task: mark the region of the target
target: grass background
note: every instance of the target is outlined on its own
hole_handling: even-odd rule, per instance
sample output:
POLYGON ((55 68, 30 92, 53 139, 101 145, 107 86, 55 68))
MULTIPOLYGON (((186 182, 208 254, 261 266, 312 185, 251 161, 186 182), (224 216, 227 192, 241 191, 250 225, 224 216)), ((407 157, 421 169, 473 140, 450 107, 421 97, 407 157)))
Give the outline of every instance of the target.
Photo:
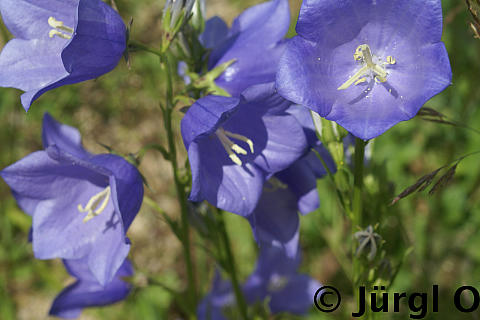
MULTIPOLYGON (((433 196, 423 193, 412 196, 391 207, 386 206, 393 197, 421 176, 467 153, 480 150, 480 135, 465 129, 431 123, 416 118, 396 126, 375 140, 366 179, 368 201, 366 225, 380 223, 378 231, 385 240, 386 261, 394 265, 402 260, 406 249, 411 247, 413 251, 405 260, 391 291, 430 291, 433 283, 440 286, 441 314, 429 315, 430 319, 478 319, 480 313, 460 314, 453 309, 453 293, 458 286, 466 284, 480 288, 480 215, 479 208, 480 156, 471 156, 459 165, 455 179, 447 188, 433 196)), ((0 88, 0 168, 5 167, 41 147, 41 119, 44 112, 48 112, 61 121, 79 128, 86 148, 94 152, 106 152, 99 143, 107 144, 122 153, 136 152, 145 144, 164 141, 158 102, 162 97, 164 79, 160 65, 155 57, 145 54, 132 55, 130 70, 123 61, 114 71, 96 80, 57 89, 42 96, 26 114, 21 107, 18 90, 0 88)), ((29 217, 18 209, 3 180, 0 184, 0 319, 45 319, 50 305, 57 293, 71 281, 59 260, 42 261, 34 259, 27 237, 31 222, 29 217)), ((459 122, 480 130, 480 40, 474 39, 468 25, 470 18, 464 2, 456 0, 442 0, 445 18, 444 41, 450 56, 453 73, 453 85, 426 104, 459 122)), ((301 242, 304 254, 301 269, 323 283, 333 285, 348 296, 353 294, 339 260, 339 252, 346 247, 339 210, 328 182, 319 181, 322 205, 320 210, 302 218, 301 242)), ((184 287, 183 263, 180 245, 161 218, 145 204, 129 231, 133 245, 130 255, 137 269, 137 279, 141 284, 142 275, 156 275, 159 280, 173 287, 184 287)), ((159 287, 138 287, 125 302, 104 308, 85 310, 81 319, 177 319, 179 315, 168 292, 159 287)), ((134 18, 132 38, 155 46, 159 40, 163 1, 151 0, 116 0, 124 21, 134 18)), ((148 180, 152 191, 146 191, 170 216, 178 216, 178 208, 168 163, 155 154, 147 154, 140 168, 148 180)), ((254 266, 256 251, 248 225, 240 217, 228 215, 227 221, 241 278, 245 278, 254 266)), ((261 1, 227 0, 207 0, 208 16, 219 15, 229 22, 245 8, 261 1)), ((198 281, 203 294, 209 289, 214 264, 200 250, 196 250, 198 281)), ((342 310, 328 316, 312 310, 308 319, 347 319, 353 307, 348 297, 342 310)), ((0 36, 1 47, 11 36, 2 25, 0 36)), ((388 316, 394 319, 406 319, 409 311, 402 307, 402 313, 388 316)), ((300 0, 291 1, 292 17, 298 12, 300 0)), ((183 150, 182 139, 178 139, 179 150, 183 150)), ((293 316, 278 316, 289 320, 293 316)))

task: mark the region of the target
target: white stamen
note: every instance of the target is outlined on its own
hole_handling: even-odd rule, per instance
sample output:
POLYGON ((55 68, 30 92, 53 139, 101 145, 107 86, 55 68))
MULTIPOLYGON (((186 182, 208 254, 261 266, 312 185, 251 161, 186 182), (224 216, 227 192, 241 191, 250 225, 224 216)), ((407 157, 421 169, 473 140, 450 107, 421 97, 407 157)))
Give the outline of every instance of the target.
POLYGON ((80 204, 78 204, 77 208, 80 213, 88 212, 86 217, 83 220, 84 223, 88 221, 102 213, 106 207, 108 203, 110 197, 111 191, 110 186, 105 188, 105 189, 91 197, 85 207, 80 204))
POLYGON ((248 144, 251 153, 252 153, 253 155, 254 151, 253 141, 242 135, 236 134, 228 131, 224 131, 226 136, 239 140, 243 141, 248 144))
POLYGON ((54 17, 49 17, 48 19, 48 23, 51 28, 52 26, 52 30, 49 31, 49 37, 52 38, 56 36, 60 37, 64 39, 71 39, 75 29, 65 26, 63 22, 55 19, 54 17))
POLYGON ((242 161, 240 159, 236 154, 247 155, 248 153, 246 150, 237 144, 233 143, 230 139, 231 138, 237 139, 247 143, 252 154, 254 152, 253 141, 244 136, 227 131, 220 127, 215 133, 219 139, 222 145, 226 151, 230 159, 236 164, 240 166, 242 165, 242 161))
POLYGON ((357 85, 365 82, 368 80, 364 76, 370 76, 374 78, 376 82, 382 83, 387 81, 388 74, 385 67, 387 64, 392 65, 396 63, 395 57, 389 56, 386 58, 386 62, 379 63, 375 63, 369 46, 364 44, 357 47, 354 54, 354 60, 359 61, 363 64, 362 68, 358 71, 355 74, 339 87, 338 86, 337 90, 344 90, 348 88, 352 85, 357 85))

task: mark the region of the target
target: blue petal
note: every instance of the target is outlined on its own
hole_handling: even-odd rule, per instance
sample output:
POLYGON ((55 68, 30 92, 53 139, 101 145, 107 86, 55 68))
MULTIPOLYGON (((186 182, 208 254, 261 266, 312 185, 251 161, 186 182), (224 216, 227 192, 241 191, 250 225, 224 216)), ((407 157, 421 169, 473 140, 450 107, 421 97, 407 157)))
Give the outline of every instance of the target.
POLYGON ((412 48, 408 53, 406 48, 391 51, 393 56, 397 58, 397 68, 391 71, 386 83, 380 84, 375 84, 368 98, 362 95, 361 88, 350 88, 341 95, 334 104, 331 111, 325 118, 335 121, 354 135, 365 140, 373 138, 383 133, 398 122, 408 120, 414 117, 418 111, 427 101, 450 85, 452 76, 447 53, 443 43, 435 43, 418 48, 418 53, 413 54, 417 49, 412 48))
POLYGON ((330 47, 334 47, 339 44, 353 40, 367 22, 369 17, 372 3, 376 0, 344 0, 340 1, 334 0, 304 0, 300 12, 296 28, 297 33, 304 38, 310 40, 317 42, 322 42, 330 47))
POLYGON ((294 194, 286 188, 279 188, 270 191, 267 183, 257 206, 249 218, 255 238, 260 247, 266 246, 275 246, 283 249, 288 257, 295 257, 298 249, 299 229, 300 224, 297 209, 297 200, 294 194))
POLYGON ((281 55, 284 49, 284 43, 282 40, 288 29, 290 16, 289 12, 288 1, 284 0, 274 0, 249 8, 235 20, 230 31, 230 36, 229 47, 227 51, 224 45, 212 52, 212 57, 209 66, 210 68, 236 58, 236 62, 227 69, 216 81, 217 84, 228 91, 233 96, 238 96, 243 90, 252 85, 267 82, 274 81, 278 62, 281 55), (220 55, 216 50, 221 52, 223 56, 218 61, 216 60, 220 55))
POLYGON ((321 287, 320 283, 306 275, 293 275, 288 279, 288 283, 282 290, 271 293, 270 308, 273 313, 288 312, 294 314, 306 314, 313 304, 312 296, 313 297, 317 289, 321 287))
POLYGON ((217 270, 214 277, 213 284, 211 291, 205 296, 199 304, 197 308, 197 316, 199 320, 224 320, 227 319, 223 316, 222 311, 223 308, 235 304, 235 298, 232 289, 231 283, 222 279, 220 274, 218 270, 217 270))
POLYGON ((114 201, 115 210, 121 214, 123 227, 125 232, 126 233, 141 207, 143 200, 144 191, 142 178, 137 168, 121 157, 110 154, 101 154, 103 155, 98 155, 91 159, 91 163, 109 170, 113 175, 113 181, 111 177, 110 184, 111 186, 115 185, 115 188, 112 187, 112 197, 114 201))
POLYGON ((63 44, 58 42, 50 42, 50 40, 31 40, 13 39, 7 43, 0 55, 0 86, 17 88, 27 92, 22 99, 22 104, 27 111, 34 96, 38 93, 39 88, 60 80, 64 78, 68 75, 60 58, 60 54, 63 44))
POLYGON ((328 114, 334 101, 337 88, 330 80, 332 71, 331 71, 333 64, 329 53, 322 49, 321 45, 315 43, 304 39, 297 35, 288 42, 285 50, 280 60, 276 77, 276 86, 279 94, 291 101, 309 108, 323 116, 328 114), (327 62, 323 63, 327 58, 327 62))
POLYGON ((206 21, 205 25, 205 29, 203 33, 199 36, 199 40, 206 49, 212 49, 220 45, 224 40, 225 42, 229 30, 227 25, 219 16, 215 16, 206 21))
POLYGON ((263 172, 255 166, 249 163, 245 163, 241 166, 235 164, 229 159, 225 150, 220 143, 217 137, 205 137, 197 142, 191 143, 188 149, 188 153, 192 174, 192 188, 190 200, 195 201, 199 201, 206 200, 215 206, 221 209, 244 216, 250 214, 256 206, 261 193, 263 183, 265 178, 263 172))
POLYGON ((125 260, 112 281, 105 286, 98 284, 92 277, 84 259, 77 260, 64 260, 65 266, 70 274, 79 280, 66 288, 57 296, 52 305, 49 314, 55 316, 66 318, 75 318, 79 316, 83 308, 108 305, 125 299, 131 290, 131 285, 121 280, 121 277, 133 276, 133 270, 129 261, 125 260))
MULTIPOLYGON (((276 174, 276 177, 280 179, 283 183, 287 184, 290 190, 296 195, 298 203, 298 209, 302 214, 306 214, 315 210, 319 207, 320 203, 317 188, 317 184, 316 180, 326 175, 326 171, 322 163, 314 152, 311 151, 297 161, 291 166, 285 170, 276 174)), ((327 150, 319 143, 315 148, 332 172, 336 172, 336 167, 333 159, 327 150)))
POLYGON ((245 102, 231 118, 224 124, 224 128, 229 131, 245 136, 253 141, 254 149, 254 163, 265 171, 271 173, 281 171, 289 166, 305 153, 307 146, 305 134, 299 122, 292 116, 284 111, 291 103, 275 93, 273 83, 251 87, 242 93, 245 98, 245 102))
POLYGON ((126 27, 118 13, 103 2, 98 0, 81 0, 78 7, 78 13, 75 34, 71 41, 62 53, 62 58, 65 68, 71 75, 63 81, 63 84, 68 84, 96 78, 114 69, 122 57, 126 47, 126 27))
POLYGON ((87 159, 92 155, 83 148, 79 131, 75 128, 58 122, 49 114, 45 113, 43 118, 42 135, 42 139, 44 148, 47 148, 52 145, 55 145, 62 150, 69 153, 78 158, 87 159))
POLYGON ((215 132, 236 110, 241 99, 219 96, 215 96, 209 95, 198 100, 190 107, 181 122, 181 131, 183 140, 186 148, 188 150, 190 143, 199 137, 207 136, 215 132))
POLYGON ((318 140, 314 123, 309 109, 299 105, 292 105, 285 111, 295 117, 295 118, 301 125, 307 138, 308 145, 314 147, 318 142, 318 140))
POLYGON ((75 27, 74 18, 76 9, 80 0, 2 0, 0 3, 0 10, 3 21, 11 33, 16 37, 22 39, 40 39, 49 40, 48 32, 52 29, 47 23, 49 17, 53 17, 58 20, 64 22, 64 25, 73 28, 75 27))

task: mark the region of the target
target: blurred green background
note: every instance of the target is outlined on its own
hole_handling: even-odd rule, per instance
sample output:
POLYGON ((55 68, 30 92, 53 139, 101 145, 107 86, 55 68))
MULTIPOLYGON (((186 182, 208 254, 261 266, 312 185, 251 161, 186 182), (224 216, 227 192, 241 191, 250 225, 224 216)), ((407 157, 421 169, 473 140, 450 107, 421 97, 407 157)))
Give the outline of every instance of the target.
MULTIPOLYGON (((379 224, 377 231, 383 238, 384 265, 388 273, 403 261, 391 291, 430 292, 433 284, 439 284, 441 313, 428 315, 430 319, 479 319, 480 312, 462 315, 453 309, 453 291, 462 284, 476 286, 480 291, 480 155, 469 157, 458 166, 454 182, 432 197, 423 192, 405 199, 393 206, 387 206, 395 196, 421 176, 467 153, 480 150, 480 134, 460 128, 423 121, 418 117, 396 126, 375 140, 366 178, 367 219, 364 226, 379 224), (404 255, 411 248, 411 254, 404 255)), ((96 152, 106 152, 100 144, 105 144, 124 154, 136 152, 145 144, 164 141, 158 102, 162 97, 164 79, 157 58, 146 54, 136 54, 131 57, 130 68, 122 61, 114 71, 96 80, 57 89, 44 94, 26 114, 19 101, 20 90, 0 88, 0 168, 5 167, 41 147, 41 117, 47 110, 57 119, 80 129, 86 149, 96 152)), ((0 181, 0 319, 46 319, 51 302, 58 292, 71 281, 60 261, 42 261, 34 259, 27 237, 31 222, 29 217, 18 209, 5 183, 0 181)), ((180 245, 163 220, 145 204, 129 231, 133 245, 130 255, 136 267, 138 286, 125 302, 99 309, 85 310, 81 319, 178 319, 180 315, 168 292, 160 287, 142 285, 142 277, 153 275, 160 281, 174 288, 183 288, 185 278, 180 245)), ((353 311, 351 286, 341 262, 348 246, 341 215, 330 184, 324 179, 319 184, 322 206, 320 210, 302 218, 301 240, 303 251, 303 263, 301 269, 323 283, 335 286, 344 294, 345 305, 333 314, 324 315, 312 308, 308 319, 349 319, 348 314, 353 311)), ((426 104, 463 124, 480 129, 480 40, 474 39, 469 26, 470 16, 464 1, 444 0, 444 40, 450 56, 453 73, 453 85, 426 104)), ((126 22, 133 16, 132 38, 156 46, 159 39, 163 2, 156 0, 116 0, 119 10, 126 22)), ((151 186, 147 193, 171 216, 179 215, 169 164, 156 154, 147 154, 140 168, 151 186)), ((248 224, 240 217, 227 215, 227 226, 230 231, 241 280, 245 278, 254 267, 256 251, 248 224)), ((245 8, 262 1, 229 0, 207 0, 207 16, 220 15, 229 22, 245 8)), ((198 281, 203 295, 209 290, 214 265, 201 250, 196 250, 198 281)), ((403 306, 400 314, 378 315, 378 319, 406 319, 409 311, 403 306)), ((0 46, 11 37, 3 25, 0 29, 0 46)), ((291 2, 292 16, 297 14, 301 1, 295 0, 291 2)), ((278 319, 294 319, 293 315, 279 315, 278 319)), ((184 153, 181 139, 177 139, 179 148, 184 153)))

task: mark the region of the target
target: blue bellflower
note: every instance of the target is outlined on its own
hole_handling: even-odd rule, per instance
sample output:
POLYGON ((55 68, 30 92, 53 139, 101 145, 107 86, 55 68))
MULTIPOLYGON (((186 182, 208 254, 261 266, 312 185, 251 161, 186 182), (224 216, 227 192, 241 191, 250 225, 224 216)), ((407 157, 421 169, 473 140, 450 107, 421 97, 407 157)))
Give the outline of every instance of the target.
POLYGON ((70 319, 79 317, 83 308, 103 306, 118 302, 126 298, 130 292, 132 288, 130 284, 122 280, 122 277, 132 277, 134 272, 131 263, 126 259, 116 273, 112 281, 104 286, 100 285, 95 277, 91 272, 88 266, 88 261, 84 259, 76 260, 63 260, 66 269, 70 275, 77 279, 76 282, 65 288, 55 299, 51 307, 49 314, 53 316, 70 319))
POLYGON ((102 286, 111 281, 128 254, 130 243, 125 234, 140 208, 143 198, 143 182, 137 169, 121 157, 109 154, 92 155, 82 147, 80 133, 75 129, 57 122, 46 113, 43 122, 43 142, 45 150, 33 153, 1 171, 0 175, 10 187, 21 209, 32 217, 32 243, 35 256, 40 259, 62 258, 67 259, 87 259, 88 268, 102 286))
MULTIPOLYGON (((260 252, 256 267, 254 271, 248 278, 242 287, 246 302, 250 305, 263 302, 265 299, 270 298, 268 304, 272 313, 275 314, 285 312, 300 315, 304 314, 309 310, 312 305, 312 298, 315 292, 320 286, 317 281, 306 275, 297 273, 300 262, 300 256, 298 255, 293 259, 286 256, 281 249, 273 247, 264 247, 260 252)), ((225 320, 225 308, 231 307, 235 305, 235 298, 230 282, 223 280, 217 274, 214 279, 214 283, 211 292, 202 300, 197 309, 197 315, 199 320, 225 320)))
MULTIPOLYGON (((314 151, 310 151, 286 169, 275 174, 265 185, 259 201, 252 214, 247 217, 251 225, 255 239, 259 246, 274 246, 282 249, 289 258, 297 256, 300 222, 298 213, 306 214, 315 210, 319 207, 320 203, 317 187, 317 180, 326 175, 326 171, 314 151)), ((331 171, 335 171, 335 164, 327 150, 320 144, 314 147, 325 160, 331 171)))
POLYGON ((195 201, 206 200, 217 207, 244 216, 250 214, 257 204, 265 179, 272 173, 284 170, 304 154, 306 147, 306 139, 302 127, 296 119, 284 110, 291 104, 275 93, 273 83, 251 87, 243 92, 240 98, 215 96, 208 96, 199 100, 189 108, 182 121, 181 128, 184 143, 188 153, 192 174, 192 188, 190 200, 195 201))
POLYGON ((0 11, 4 22, 10 31, 15 37, 6 44, 0 55, 0 86, 18 88, 25 92, 21 97, 22 104, 27 111, 31 104, 41 95, 47 91, 63 85, 71 84, 98 77, 112 70, 118 63, 126 48, 126 28, 120 16, 110 7, 100 0, 1 0, 0 5, 0 11))
POLYGON ((288 0, 273 0, 249 8, 235 19, 230 29, 220 17, 214 17, 207 21, 204 32, 199 39, 206 48, 212 49, 209 59, 208 68, 212 69, 233 59, 236 61, 227 68, 223 74, 216 79, 216 84, 227 91, 231 96, 239 96, 242 91, 252 85, 274 81, 279 59, 285 48, 285 42, 284 37, 288 30, 290 17, 288 0))
POLYGON ((323 117, 336 122, 359 138, 370 139, 381 134, 399 122, 412 119, 426 101, 446 88, 451 83, 451 69, 445 46, 441 41, 442 27, 441 0, 303 0, 296 29, 298 35, 289 41, 280 62, 276 80, 279 93, 286 98, 319 113, 323 117))

